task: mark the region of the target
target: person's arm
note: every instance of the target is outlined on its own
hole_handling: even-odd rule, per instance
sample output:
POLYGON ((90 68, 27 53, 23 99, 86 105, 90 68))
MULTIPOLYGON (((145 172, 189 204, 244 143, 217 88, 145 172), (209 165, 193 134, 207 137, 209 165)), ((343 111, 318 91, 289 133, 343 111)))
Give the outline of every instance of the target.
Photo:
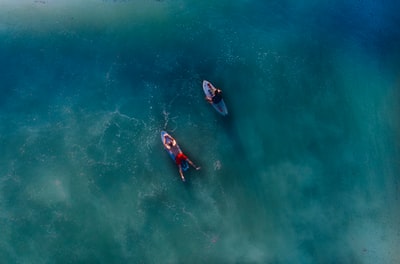
POLYGON ((166 137, 164 137, 164 139, 163 143, 166 149, 167 148, 169 151, 171 148, 169 145, 169 144, 166 143, 166 137))
POLYGON ((165 147, 169 149, 171 149, 171 146, 170 148, 169 144, 166 143, 166 139, 167 137, 172 141, 172 145, 174 146, 176 145, 176 141, 170 136, 169 135, 165 135, 164 138, 164 142, 163 142, 165 147))
POLYGON ((169 135, 166 135, 166 138, 170 139, 172 142, 173 138, 169 135))
POLYGON ((202 167, 197 167, 188 157, 187 159, 188 163, 192 166, 197 170, 198 170, 202 167))
POLYGON ((182 180, 183 181, 185 182, 185 178, 183 174, 182 167, 179 163, 178 167, 179 169, 179 173, 182 180))
POLYGON ((168 135, 169 139, 172 141, 172 145, 175 146, 176 144, 176 143, 175 139, 168 135))

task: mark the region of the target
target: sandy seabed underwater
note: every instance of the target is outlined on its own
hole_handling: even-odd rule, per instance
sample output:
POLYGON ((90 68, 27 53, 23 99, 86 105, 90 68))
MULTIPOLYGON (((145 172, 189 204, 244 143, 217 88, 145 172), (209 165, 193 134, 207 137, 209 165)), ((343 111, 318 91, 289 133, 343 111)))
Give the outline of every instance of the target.
POLYGON ((239 0, 235 1, 149 0, 116 1, 4 0, 0 2, 0 227, 0 263, 381 263, 400 263, 398 247, 400 243, 399 177, 400 165, 400 22, 398 1, 349 1, 239 0), (175 137, 183 150, 202 169, 186 171, 187 183, 181 182, 176 166, 163 149, 160 139, 160 130, 166 130, 175 137), (201 84, 205 78, 221 89, 230 114, 224 118, 205 102, 201 84))

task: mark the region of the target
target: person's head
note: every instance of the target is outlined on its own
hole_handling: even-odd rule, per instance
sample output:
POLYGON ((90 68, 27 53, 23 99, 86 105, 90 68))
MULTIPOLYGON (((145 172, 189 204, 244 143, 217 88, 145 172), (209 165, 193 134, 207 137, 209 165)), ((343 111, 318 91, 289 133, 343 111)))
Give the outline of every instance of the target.
POLYGON ((173 140, 170 138, 166 136, 165 137, 165 141, 167 145, 172 146, 173 144, 173 140))

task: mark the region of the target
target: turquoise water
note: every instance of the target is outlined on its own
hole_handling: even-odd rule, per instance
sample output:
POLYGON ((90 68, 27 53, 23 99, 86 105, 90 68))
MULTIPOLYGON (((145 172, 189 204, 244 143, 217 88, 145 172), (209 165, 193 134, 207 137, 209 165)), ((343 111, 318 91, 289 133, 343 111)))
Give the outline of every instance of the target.
POLYGON ((0 3, 0 58, 2 95, 0 99, 0 227, 0 263, 399 263, 400 225, 399 195, 400 143, 399 101, 400 83, 400 5, 395 1, 336 1, 330 4, 319 1, 251 1, 182 1, 163 0, 107 1, 5 0, 0 3), (186 172, 187 183, 180 182, 178 170, 160 143, 160 131, 165 129, 175 137, 183 150, 202 170, 186 172), (205 102, 201 86, 204 78, 223 90, 230 115, 224 118, 205 102))

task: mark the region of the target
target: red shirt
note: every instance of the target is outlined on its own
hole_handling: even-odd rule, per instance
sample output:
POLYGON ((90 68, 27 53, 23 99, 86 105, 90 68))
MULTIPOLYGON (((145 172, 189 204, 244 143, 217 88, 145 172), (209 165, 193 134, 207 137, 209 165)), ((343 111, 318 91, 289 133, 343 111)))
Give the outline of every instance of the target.
POLYGON ((181 161, 185 161, 187 158, 187 156, 181 152, 176 156, 175 160, 177 165, 179 165, 183 162, 181 161))

